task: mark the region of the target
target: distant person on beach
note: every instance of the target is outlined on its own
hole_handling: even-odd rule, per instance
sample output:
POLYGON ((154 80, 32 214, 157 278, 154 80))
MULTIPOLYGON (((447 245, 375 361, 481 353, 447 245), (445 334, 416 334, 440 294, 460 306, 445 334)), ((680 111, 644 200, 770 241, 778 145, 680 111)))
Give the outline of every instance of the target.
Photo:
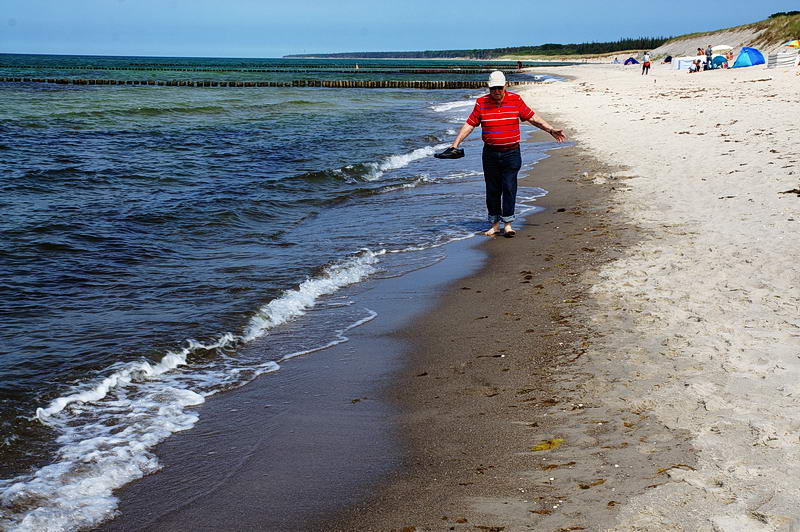
POLYGON ((651 64, 651 59, 649 53, 650 52, 645 52, 643 57, 642 68, 642 75, 646 75, 650 72, 649 71, 651 64))
POLYGON ((711 45, 709 44, 706 49, 705 51, 706 61, 706 66, 708 69, 712 68, 712 61, 713 51, 711 45))
POLYGON ((477 126, 481 124, 483 145, 482 161, 486 190, 486 202, 491 228, 483 234, 490 236, 501 234, 500 223, 504 224, 502 234, 507 237, 516 236, 512 224, 514 217, 517 187, 517 175, 522 165, 520 149, 520 121, 526 122, 548 133, 559 143, 566 141, 566 136, 561 129, 555 129, 545 120, 537 115, 529 108, 518 94, 506 90, 506 80, 503 72, 495 71, 490 74, 488 84, 490 93, 478 98, 473 110, 448 150, 457 149, 459 145, 477 126))

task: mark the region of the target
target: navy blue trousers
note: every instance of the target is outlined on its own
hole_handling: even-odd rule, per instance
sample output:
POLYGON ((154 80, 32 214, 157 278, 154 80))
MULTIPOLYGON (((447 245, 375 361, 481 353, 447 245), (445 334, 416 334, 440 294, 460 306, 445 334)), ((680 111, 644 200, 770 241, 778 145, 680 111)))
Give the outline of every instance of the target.
POLYGON ((484 145, 482 156, 483 169, 486 187, 486 201, 489 222, 495 224, 501 220, 506 223, 512 222, 514 217, 517 189, 517 176, 522 164, 520 148, 507 151, 498 151, 484 145))

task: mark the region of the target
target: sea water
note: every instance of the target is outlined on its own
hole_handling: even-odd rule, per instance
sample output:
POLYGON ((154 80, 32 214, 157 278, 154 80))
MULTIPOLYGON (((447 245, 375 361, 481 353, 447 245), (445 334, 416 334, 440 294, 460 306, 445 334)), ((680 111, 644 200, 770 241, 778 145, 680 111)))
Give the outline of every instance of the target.
MULTIPOLYGON (((442 260, 448 242, 473 237, 486 226, 478 131, 464 145, 467 156, 454 162, 431 157, 450 143, 481 91, 461 90, 88 86, 0 83, 0 393, 0 528, 27 530, 88 528, 111 516, 117 505, 112 490, 159 468, 153 446, 198 420, 194 407, 220 391, 236 388, 302 354, 310 354, 347 340, 347 331, 377 317, 374 311, 359 304, 354 287, 365 280, 402 275, 442 260)), ((244 79, 245 60, 0 56, 0 75, 36 75, 32 65, 52 75, 83 77, 154 76, 152 72, 102 70, 92 75, 62 67, 97 64, 130 67, 162 63, 218 70, 191 75, 217 79, 244 79)), ((551 144, 524 144, 525 166, 530 167, 551 144)), ((522 187, 519 210, 531 211, 530 201, 545 191, 522 187)), ((302 61, 271 60, 268 64, 296 68, 302 61)), ((159 73, 158 79, 187 78, 186 72, 159 73)), ((289 73, 261 74, 259 79, 284 79, 289 73)), ((391 62, 374 62, 391 71, 391 62)))

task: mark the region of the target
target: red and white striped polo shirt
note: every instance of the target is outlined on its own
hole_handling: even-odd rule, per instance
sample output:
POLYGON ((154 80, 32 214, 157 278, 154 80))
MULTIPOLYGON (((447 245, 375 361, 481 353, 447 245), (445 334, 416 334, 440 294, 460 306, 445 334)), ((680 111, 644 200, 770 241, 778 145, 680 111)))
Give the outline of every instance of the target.
POLYGON ((482 139, 487 144, 495 146, 503 146, 516 144, 520 142, 520 120, 528 121, 536 114, 529 108, 518 94, 506 91, 502 102, 498 103, 493 100, 490 95, 484 95, 478 99, 474 108, 466 122, 473 127, 481 125, 482 129, 482 139))

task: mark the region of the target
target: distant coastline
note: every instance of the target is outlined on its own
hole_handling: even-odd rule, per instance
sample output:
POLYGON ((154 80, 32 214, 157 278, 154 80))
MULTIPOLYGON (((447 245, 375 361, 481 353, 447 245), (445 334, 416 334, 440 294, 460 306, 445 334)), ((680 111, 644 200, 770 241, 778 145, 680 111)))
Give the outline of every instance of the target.
POLYGON ((621 50, 638 49, 652 49, 664 44, 671 37, 641 37, 637 38, 625 38, 610 42, 575 43, 567 44, 550 43, 533 46, 523 46, 480 49, 405 51, 377 52, 355 52, 300 54, 295 54, 284 56, 286 58, 301 59, 308 58, 365 59, 445 59, 476 60, 496 60, 503 57, 542 56, 559 57, 563 56, 610 53, 621 50))
POLYGON ((327 60, 338 59, 361 60, 376 60, 395 61, 400 60, 417 61, 470 61, 474 62, 489 61, 512 61, 517 59, 505 59, 499 58, 483 59, 472 57, 459 57, 455 56, 451 57, 416 57, 384 56, 379 57, 371 56, 361 56, 342 54, 294 54, 282 56, 282 59, 316 59, 327 60))
POLYGON ((577 59, 573 60, 563 58, 551 57, 546 58, 522 56, 516 57, 510 57, 504 56, 488 59, 482 59, 471 57, 417 57, 413 58, 409 57, 369 57, 339 56, 333 57, 322 54, 320 55, 291 55, 283 56, 283 59, 305 59, 328 60, 376 61, 409 61, 432 62, 451 62, 456 61, 461 62, 484 63, 515 63, 519 61, 538 64, 524 66, 539 66, 545 64, 549 66, 571 65, 581 63, 577 59))

